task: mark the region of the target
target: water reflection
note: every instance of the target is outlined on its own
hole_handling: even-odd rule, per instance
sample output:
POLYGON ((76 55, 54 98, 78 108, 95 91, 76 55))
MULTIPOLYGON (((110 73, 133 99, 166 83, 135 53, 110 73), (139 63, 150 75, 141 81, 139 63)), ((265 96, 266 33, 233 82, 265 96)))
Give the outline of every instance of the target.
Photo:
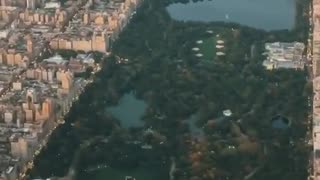
POLYGON ((276 117, 272 118, 272 127, 276 129, 286 129, 288 128, 290 123, 288 119, 285 117, 278 115, 279 116, 274 116, 276 117))
POLYGON ((141 100, 137 99, 133 93, 129 93, 124 95, 123 95, 118 104, 118 105, 112 107, 108 107, 107 110, 109 112, 116 118, 120 120, 121 124, 121 126, 125 128, 134 127, 139 127, 143 126, 143 121, 141 121, 141 119, 145 111, 147 106, 145 102, 141 100))
POLYGON ((253 27, 268 30, 289 29, 293 28, 295 19, 295 0, 212 0, 214 1, 192 2, 187 4, 183 4, 179 3, 170 5, 167 9, 173 18, 180 20, 202 21, 206 22, 213 21, 219 21, 234 22, 253 27))

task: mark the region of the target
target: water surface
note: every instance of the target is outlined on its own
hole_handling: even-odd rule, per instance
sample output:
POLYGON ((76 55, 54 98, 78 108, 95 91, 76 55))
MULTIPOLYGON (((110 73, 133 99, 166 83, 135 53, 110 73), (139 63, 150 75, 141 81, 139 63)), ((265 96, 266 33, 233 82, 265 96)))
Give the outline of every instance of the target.
POLYGON ((276 129, 287 129, 289 127, 290 121, 285 117, 278 115, 279 116, 275 116, 272 120, 272 127, 276 129))
POLYGON ((178 3, 170 5, 167 9, 170 14, 174 19, 181 20, 202 21, 207 22, 214 21, 218 21, 233 22, 242 24, 261 29, 270 30, 289 29, 293 28, 295 20, 295 13, 296 7, 295 0, 218 0, 206 1, 201 2, 191 2, 187 4, 178 3))
POLYGON ((121 121, 121 126, 126 128, 133 127, 139 127, 143 126, 143 122, 141 119, 145 111, 147 106, 145 102, 142 100, 137 99, 133 93, 128 93, 130 94, 125 94, 120 100, 118 104, 118 105, 112 107, 108 107, 107 110, 109 112, 116 118, 121 121))

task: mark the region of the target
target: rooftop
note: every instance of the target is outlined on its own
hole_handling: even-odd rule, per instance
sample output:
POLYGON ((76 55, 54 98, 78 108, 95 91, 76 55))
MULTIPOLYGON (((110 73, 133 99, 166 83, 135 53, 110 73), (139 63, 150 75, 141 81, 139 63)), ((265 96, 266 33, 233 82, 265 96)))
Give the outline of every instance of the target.
POLYGON ((65 64, 67 61, 60 55, 57 54, 55 55, 54 56, 47 59, 42 60, 45 62, 59 64, 65 64))

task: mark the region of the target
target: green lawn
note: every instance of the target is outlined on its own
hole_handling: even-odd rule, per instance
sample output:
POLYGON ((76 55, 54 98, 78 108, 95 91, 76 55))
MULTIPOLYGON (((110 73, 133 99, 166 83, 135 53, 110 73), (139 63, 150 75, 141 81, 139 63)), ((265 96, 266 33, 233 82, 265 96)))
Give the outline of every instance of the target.
POLYGON ((204 38, 203 43, 198 45, 198 46, 200 50, 199 52, 203 54, 203 59, 208 60, 213 60, 216 54, 216 37, 210 37, 212 38, 205 39, 204 38))
POLYGON ((106 168, 94 172, 87 176, 90 177, 90 180, 125 180, 125 176, 131 176, 135 178, 137 179, 135 180, 169 180, 168 175, 169 171, 164 169, 162 170, 156 169, 158 170, 154 170, 139 168, 132 170, 122 170, 110 168, 106 168))

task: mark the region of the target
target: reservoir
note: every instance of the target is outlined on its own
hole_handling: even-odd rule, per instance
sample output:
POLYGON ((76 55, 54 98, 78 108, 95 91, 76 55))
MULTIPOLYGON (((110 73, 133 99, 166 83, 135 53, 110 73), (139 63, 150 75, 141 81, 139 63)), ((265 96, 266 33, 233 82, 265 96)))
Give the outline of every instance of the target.
POLYGON ((287 129, 289 127, 290 123, 290 121, 285 117, 278 115, 279 116, 274 116, 276 117, 272 118, 272 127, 276 129, 287 129))
POLYGON ((143 122, 141 119, 145 111, 147 106, 145 102, 142 100, 137 99, 133 93, 129 93, 124 95, 123 96, 119 101, 118 105, 112 107, 108 107, 107 110, 109 112, 116 118, 120 121, 122 127, 126 128, 133 127, 141 127, 143 126, 143 122))
POLYGON ((292 29, 295 23, 295 17, 296 7, 295 0, 209 0, 211 1, 205 0, 201 2, 191 2, 186 4, 178 3, 172 4, 167 7, 168 12, 173 18, 177 20, 188 21, 198 21, 207 22, 220 21, 237 23, 260 29, 269 30, 292 29))

